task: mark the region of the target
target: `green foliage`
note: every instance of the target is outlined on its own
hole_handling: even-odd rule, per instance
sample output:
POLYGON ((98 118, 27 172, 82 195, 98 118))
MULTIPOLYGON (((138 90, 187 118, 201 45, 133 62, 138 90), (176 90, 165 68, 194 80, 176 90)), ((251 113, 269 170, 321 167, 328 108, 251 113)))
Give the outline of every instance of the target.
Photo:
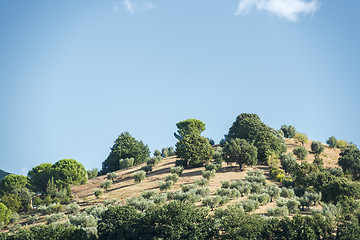
POLYGON ((288 154, 283 153, 280 157, 282 167, 286 173, 293 175, 295 174, 299 167, 298 163, 297 163, 295 158, 292 153, 286 153, 288 154))
POLYGON ((199 179, 195 180, 195 183, 197 186, 204 187, 208 186, 209 182, 209 180, 204 178, 199 179))
POLYGON ((331 148, 335 148, 337 144, 337 139, 333 136, 332 136, 328 138, 326 142, 329 146, 331 148))
POLYGON ((62 159, 55 163, 52 167, 51 171, 54 178, 56 184, 65 186, 69 184, 77 185, 81 185, 86 183, 88 179, 87 176, 87 172, 82 164, 73 159, 62 159))
POLYGON ((154 153, 154 157, 160 157, 161 156, 161 152, 159 150, 155 150, 154 153))
POLYGON ((47 185, 52 176, 51 170, 53 164, 49 163, 43 163, 33 168, 28 172, 28 176, 29 178, 31 187, 34 191, 44 193, 46 192, 47 185))
POLYGON ((106 160, 102 164, 102 171, 101 169, 102 174, 119 170, 120 169, 120 160, 128 158, 134 158, 134 165, 136 165, 145 162, 150 155, 150 151, 147 145, 144 145, 143 141, 138 141, 127 132, 124 132, 116 139, 114 144, 111 149, 110 153, 106 160))
POLYGON ((106 190, 109 190, 107 189, 111 188, 112 184, 112 181, 110 180, 104 180, 104 181, 100 183, 100 187, 106 190))
POLYGON ((346 147, 341 150, 340 157, 338 160, 338 164, 342 167, 343 171, 347 171, 352 174, 355 178, 359 178, 360 176, 360 150, 356 147, 352 145, 346 147))
POLYGON ((104 192, 103 191, 102 189, 98 189, 94 191, 94 194, 96 198, 98 198, 102 196, 104 192))
POLYGON ((274 208, 269 208, 267 211, 268 216, 287 216, 289 213, 289 209, 285 206, 283 206, 281 207, 278 206, 274 208))
POLYGON ((174 173, 172 174, 171 174, 167 176, 166 177, 166 181, 170 181, 170 180, 174 183, 176 183, 177 182, 179 177, 178 176, 178 175, 174 173))
POLYGON ((179 141, 183 139, 186 135, 190 135, 194 134, 200 136, 200 135, 205 129, 205 123, 202 122, 202 121, 195 119, 187 119, 176 124, 176 125, 178 129, 177 133, 174 133, 174 135, 179 141))
POLYGON ((33 224, 37 221, 39 220, 39 215, 37 214, 33 215, 29 215, 27 218, 27 223, 29 224, 33 224))
POLYGON ((325 184, 322 188, 322 200, 325 202, 331 202, 336 203, 340 200, 347 197, 349 198, 353 198, 357 199, 360 198, 360 186, 359 184, 355 182, 351 182, 348 180, 344 178, 335 178, 335 179, 325 184))
POLYGON ((213 152, 214 151, 207 139, 196 134, 192 134, 188 135, 185 135, 181 140, 176 143, 176 152, 177 156, 183 160, 185 167, 189 166, 190 167, 198 167, 211 160, 213 152))
POLYGON ((318 155, 322 153, 324 150, 324 146, 321 142, 317 141, 312 141, 311 146, 311 150, 314 154, 318 155))
POLYGON ((5 226, 6 225, 10 222, 11 216, 11 210, 6 207, 3 203, 0 203, 0 222, 3 222, 5 226))
POLYGON ((308 142, 308 138, 306 134, 302 133, 296 132, 294 137, 296 141, 296 142, 300 142, 302 145, 303 147, 304 145, 304 144, 308 142))
POLYGON ((243 165, 254 166, 257 162, 257 148, 243 139, 235 138, 237 139, 232 139, 228 142, 226 142, 223 148, 223 156, 225 161, 228 162, 235 162, 239 165, 241 170, 243 165))
POLYGON ((215 177, 216 171, 212 170, 211 171, 207 170, 206 171, 202 171, 203 178, 207 179, 208 180, 211 178, 215 177))
POLYGON ((119 162, 119 169, 127 169, 134 166, 134 158, 126 158, 124 159, 120 159, 119 162))
POLYGON ((174 183, 172 180, 168 180, 164 182, 159 182, 159 187, 161 191, 168 190, 170 190, 172 187, 174 183))
POLYGON ((144 180, 146 176, 146 172, 141 170, 139 171, 134 173, 133 176, 136 183, 139 183, 144 180))
POLYGON ((336 145, 337 148, 341 149, 345 148, 349 146, 349 143, 345 140, 337 140, 336 145))
POLYGON ((302 146, 303 147, 298 147, 293 150, 293 152, 300 160, 304 160, 308 154, 308 150, 304 147, 302 146))
POLYGON ((183 166, 178 166, 174 167, 171 167, 171 171, 172 175, 174 173, 178 175, 180 177, 182 175, 184 168, 183 166))
POLYGON ((4 178, 5 176, 11 174, 1 169, 0 170, 0 180, 4 178))
POLYGON ((146 173, 150 173, 153 169, 153 165, 145 165, 147 166, 143 166, 140 170, 146 172, 146 173))
POLYGON ((67 216, 63 213, 59 213, 57 214, 53 214, 47 217, 46 216, 47 224, 51 224, 52 223, 57 222, 65 218, 67 216))
POLYGON ((74 203, 70 204, 65 208, 68 213, 73 214, 78 214, 80 210, 80 206, 78 204, 74 203))
POLYGON ((245 212, 251 212, 259 208, 259 202, 256 200, 246 200, 241 202, 240 201, 239 205, 242 206, 245 212))
POLYGON ((98 169, 96 168, 91 169, 93 170, 87 170, 87 173, 88 179, 94 178, 98 176, 98 169))
POLYGON ((28 190, 30 189, 24 188, 19 188, 21 189, 16 189, 11 192, 20 198, 21 204, 21 209, 27 209, 25 210, 31 209, 32 205, 31 207, 32 197, 32 193, 28 190))
POLYGON ((115 178, 117 178, 117 174, 114 172, 110 173, 109 172, 106 176, 106 178, 112 180, 110 181, 114 181, 115 178))
POLYGON ((205 169, 209 171, 213 171, 211 170, 217 171, 221 169, 221 164, 215 164, 212 163, 205 165, 205 169))
POLYGON ((86 214, 87 213, 83 213, 80 215, 74 216, 70 216, 69 219, 71 224, 75 226, 84 228, 97 227, 97 220, 94 216, 86 214))
POLYGON ((169 156, 169 152, 168 148, 162 148, 161 155, 164 159, 165 158, 169 156))
POLYGON ((0 194, 3 195, 7 193, 11 193, 13 190, 27 187, 28 183, 28 177, 27 177, 20 175, 10 174, 6 176, 0 181, 0 194))
POLYGON ((291 138, 295 137, 296 130, 294 126, 290 125, 289 126, 285 125, 282 125, 280 130, 284 133, 284 137, 287 138, 291 138))
POLYGON ((22 203, 20 197, 18 195, 11 193, 9 194, 5 194, 7 195, 2 196, 1 201, 4 205, 11 210, 11 211, 16 212, 20 209, 22 208, 22 203))
POLYGON ((194 184, 188 184, 186 185, 181 185, 182 189, 183 192, 187 192, 191 190, 196 188, 196 185, 194 184))

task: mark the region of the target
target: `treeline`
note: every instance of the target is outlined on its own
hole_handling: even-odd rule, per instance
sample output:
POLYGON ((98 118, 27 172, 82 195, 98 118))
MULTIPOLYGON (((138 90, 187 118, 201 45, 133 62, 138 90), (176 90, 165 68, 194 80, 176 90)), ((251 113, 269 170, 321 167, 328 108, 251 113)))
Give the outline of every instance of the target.
POLYGON ((137 211, 133 206, 111 206, 100 215, 96 231, 87 231, 86 228, 77 227, 73 225, 62 225, 36 226, 19 230, 17 234, 0 234, 0 240, 23 240, 38 239, 55 240, 110 239, 114 240, 121 239, 260 239, 282 239, 286 240, 293 239, 360 239, 360 229, 359 225, 360 207, 358 202, 351 200, 342 200, 333 211, 327 210, 316 212, 309 216, 302 216, 297 214, 292 217, 277 218, 245 213, 243 209, 234 204, 226 209, 217 209, 213 214, 209 214, 209 210, 197 207, 192 204, 179 201, 173 201, 169 203, 155 206, 142 212, 137 211))

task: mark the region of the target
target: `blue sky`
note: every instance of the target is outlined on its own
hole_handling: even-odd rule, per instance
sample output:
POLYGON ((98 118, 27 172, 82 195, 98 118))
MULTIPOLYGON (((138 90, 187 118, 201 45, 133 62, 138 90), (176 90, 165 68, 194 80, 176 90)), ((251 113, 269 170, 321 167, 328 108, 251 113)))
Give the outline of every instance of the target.
POLYGON ((275 0, 193 1, 138 0, 110 1, 106 0, 48 1, 2 0, 0 4, 0 168, 16 174, 26 174, 29 169, 43 162, 53 163, 64 158, 73 158, 84 164, 86 168, 100 167, 114 141, 121 132, 128 131, 131 135, 149 145, 151 150, 174 145, 176 141, 172 133, 176 131, 176 122, 190 118, 195 118, 206 122, 206 130, 203 135, 218 142, 228 130, 237 115, 243 112, 257 113, 266 124, 278 130, 282 124, 291 124, 314 140, 325 142, 329 135, 360 144, 359 106, 360 18, 358 12, 360 5, 359 0, 335 1, 275 0))

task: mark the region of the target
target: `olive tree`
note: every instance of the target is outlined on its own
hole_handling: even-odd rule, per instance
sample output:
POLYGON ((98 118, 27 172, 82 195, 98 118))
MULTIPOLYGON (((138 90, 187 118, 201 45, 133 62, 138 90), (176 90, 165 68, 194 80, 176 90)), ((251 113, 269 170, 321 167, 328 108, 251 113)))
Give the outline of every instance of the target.
POLYGON ((243 139, 235 138, 237 139, 232 139, 228 142, 226 142, 223 148, 223 157, 226 162, 236 162, 240 167, 241 170, 243 166, 243 165, 254 166, 257 162, 257 148, 243 139))
POLYGON ((311 146, 311 150, 314 154, 318 155, 322 153, 324 150, 324 146, 321 142, 317 141, 312 141, 311 146))

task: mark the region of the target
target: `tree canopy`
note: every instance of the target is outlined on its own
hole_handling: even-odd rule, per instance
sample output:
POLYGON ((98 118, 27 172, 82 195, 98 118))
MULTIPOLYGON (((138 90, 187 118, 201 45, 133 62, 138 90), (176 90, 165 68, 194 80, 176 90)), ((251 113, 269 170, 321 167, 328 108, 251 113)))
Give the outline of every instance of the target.
POLYGON ((80 185, 85 184, 88 180, 87 176, 87 172, 82 164, 73 159, 62 159, 55 163, 52 167, 51 171, 55 181, 57 185, 62 185, 64 186, 69 184, 80 185))
POLYGON ((120 169, 120 160, 128 158, 134 158, 134 165, 136 165, 145 162, 150 156, 150 151, 147 145, 145 145, 142 141, 138 141, 127 132, 123 132, 115 141, 110 153, 106 160, 102 164, 102 168, 101 173, 104 174, 111 172, 116 171, 120 169))
POLYGON ((360 176, 360 151, 357 147, 353 145, 349 145, 348 147, 342 149, 340 153, 340 157, 338 160, 338 164, 342 167, 344 171, 347 171, 351 173, 354 177, 359 178, 360 176))
POLYGON ((11 174, 6 176, 0 181, 0 194, 3 195, 3 194, 12 192, 13 190, 27 187, 29 182, 27 177, 20 175, 11 174))
POLYGON ((176 124, 176 125, 178 129, 177 133, 174 133, 174 136, 179 140, 183 139, 186 135, 195 134, 200 135, 205 129, 205 123, 202 122, 202 121, 195 119, 187 119, 176 124))
POLYGON ((183 160, 185 167, 194 167, 201 166, 205 163, 211 160, 213 152, 214 151, 208 140, 208 139, 197 134, 192 134, 188 135, 185 135, 182 140, 179 140, 176 144, 176 152, 177 156, 183 160))
POLYGON ((51 179, 52 173, 51 171, 53 164, 49 163, 43 163, 31 169, 28 173, 28 178, 29 176, 31 186, 34 191, 44 193, 46 190, 48 182, 51 179))
POLYGON ((232 139, 228 142, 226 142, 223 148, 223 156, 225 161, 228 162, 235 162, 239 165, 241 170, 243 165, 254 166, 257 162, 257 148, 251 144, 250 144, 244 139, 234 138, 236 139, 232 139))

